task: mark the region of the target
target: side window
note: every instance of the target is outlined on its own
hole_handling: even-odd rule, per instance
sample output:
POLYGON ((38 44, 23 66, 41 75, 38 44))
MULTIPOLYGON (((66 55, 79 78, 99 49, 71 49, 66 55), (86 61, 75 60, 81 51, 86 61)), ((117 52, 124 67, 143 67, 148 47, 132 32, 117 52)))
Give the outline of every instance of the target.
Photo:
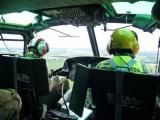
POLYGON ((49 69, 53 69, 55 70, 63 66, 64 62, 67 58, 70 58, 80 56, 93 56, 93 55, 92 51, 88 34, 86 27, 82 27, 82 26, 77 27, 69 25, 64 26, 63 24, 62 26, 58 26, 52 27, 48 29, 44 30, 34 34, 35 36, 43 38, 48 42, 50 50, 50 52, 45 55, 46 61, 47 59, 47 64, 49 69))
POLYGON ((23 55, 24 43, 24 39, 22 35, 18 34, 7 34, 1 33, 0 38, 0 54, 14 54, 23 55))
MULTIPOLYGON (((144 32, 141 30, 137 28, 131 27, 126 27, 128 28, 135 31, 137 33, 139 40, 138 38, 139 46, 139 51, 137 55, 136 54, 136 59, 137 59, 144 62, 145 63, 149 64, 151 68, 152 72, 155 72, 156 61, 157 59, 158 41, 160 36, 159 34, 160 30, 155 30, 152 34, 148 32, 144 32)), ((106 49, 106 47, 110 39, 110 37, 113 31, 114 30, 118 28, 125 27, 125 26, 129 26, 129 24, 110 23, 107 24, 107 29, 109 29, 105 32, 104 33, 103 26, 99 26, 95 28, 96 38, 97 38, 97 42, 100 52, 100 56, 107 57, 111 57, 111 55, 109 55, 106 49)))

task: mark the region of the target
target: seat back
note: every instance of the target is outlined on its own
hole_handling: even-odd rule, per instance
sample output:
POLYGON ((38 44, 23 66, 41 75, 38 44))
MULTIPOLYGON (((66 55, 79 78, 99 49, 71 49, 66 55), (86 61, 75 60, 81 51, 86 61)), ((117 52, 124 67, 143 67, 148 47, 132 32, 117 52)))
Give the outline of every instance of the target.
POLYGON ((0 56, 0 88, 3 89, 10 88, 18 90, 17 89, 17 72, 16 63, 16 59, 15 57, 7 56, 0 56))
POLYGON ((48 75, 46 63, 45 59, 32 59, 20 57, 18 58, 17 59, 17 65, 18 81, 18 85, 19 89, 30 89, 34 91, 36 95, 40 96, 41 95, 45 95, 49 93, 48 82, 48 75))
POLYGON ((157 87, 159 83, 159 76, 153 75, 148 75, 136 74, 125 72, 118 72, 104 70, 92 69, 90 73, 91 85, 92 93, 93 97, 93 101, 96 106, 96 115, 97 119, 106 120, 106 119, 113 120, 153 120, 155 102, 157 87), (120 108, 117 107, 117 105, 120 105, 120 108), (121 86, 118 85, 121 84, 121 86))
POLYGON ((88 82, 89 78, 89 72, 90 70, 86 67, 82 65, 78 64, 77 67, 75 74, 75 79, 74 84, 72 89, 72 93, 71 95, 69 108, 76 114, 81 117, 83 114, 84 105, 86 97, 86 94, 88 86, 89 80, 88 82))
POLYGON ((25 117, 30 116, 35 119, 39 119, 38 112, 39 112, 37 108, 40 108, 42 104, 41 104, 40 100, 41 96, 46 95, 49 93, 48 76, 47 68, 45 59, 34 59, 28 58, 21 57, 17 58, 17 64, 18 82, 18 91, 21 97, 23 105, 21 111, 21 116, 25 117))
POLYGON ((157 75, 147 75, 137 74, 125 72, 115 71, 111 71, 95 69, 88 68, 85 66, 78 64, 75 76, 75 81, 73 87, 70 103, 70 109, 75 113, 80 116, 82 115, 86 96, 86 92, 88 87, 91 87, 92 93, 93 104, 94 103, 96 107, 95 109, 96 119, 101 120, 152 120, 154 115, 154 109, 156 96, 157 92, 157 88, 159 84, 160 77, 157 75))

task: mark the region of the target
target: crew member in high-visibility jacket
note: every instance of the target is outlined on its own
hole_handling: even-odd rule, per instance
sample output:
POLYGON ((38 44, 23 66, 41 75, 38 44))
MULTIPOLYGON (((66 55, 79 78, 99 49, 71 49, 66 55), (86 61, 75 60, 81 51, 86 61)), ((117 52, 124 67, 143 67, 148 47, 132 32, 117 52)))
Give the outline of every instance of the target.
POLYGON ((104 69, 118 71, 123 71, 137 73, 150 73, 150 69, 149 66, 139 61, 134 59, 135 57, 135 56, 139 50, 138 38, 137 34, 133 31, 126 28, 120 28, 122 29, 117 29, 112 33, 110 42, 109 42, 107 46, 107 50, 111 56, 113 53, 113 57, 110 59, 102 61, 101 62, 97 64, 96 68, 100 69, 104 69))

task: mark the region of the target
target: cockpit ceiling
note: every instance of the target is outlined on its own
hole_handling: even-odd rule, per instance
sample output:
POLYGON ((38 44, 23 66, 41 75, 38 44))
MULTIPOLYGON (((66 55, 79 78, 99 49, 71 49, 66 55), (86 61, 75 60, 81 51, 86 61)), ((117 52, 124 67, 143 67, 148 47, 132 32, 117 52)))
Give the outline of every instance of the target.
MULTIPOLYGON (((56 8, 70 6, 92 4, 101 4, 105 2, 111 2, 109 1, 120 2, 128 2, 133 3, 138 1, 140 0, 0 0, 0 14, 3 14, 15 12, 20 12, 25 10, 26 11, 30 11, 46 9, 52 8, 56 8)), ((153 2, 156 0, 142 0, 144 1, 148 1, 153 2)))
POLYGON ((54 8, 69 6, 79 5, 92 4, 98 3, 99 4, 104 3, 102 2, 106 0, 0 0, 0 14, 5 13, 16 12, 20 12, 26 10, 24 11, 29 11, 45 9, 54 8))
POLYGON ((146 1, 151 2, 155 2, 157 0, 111 0, 114 2, 127 2, 134 3, 140 1, 146 1))

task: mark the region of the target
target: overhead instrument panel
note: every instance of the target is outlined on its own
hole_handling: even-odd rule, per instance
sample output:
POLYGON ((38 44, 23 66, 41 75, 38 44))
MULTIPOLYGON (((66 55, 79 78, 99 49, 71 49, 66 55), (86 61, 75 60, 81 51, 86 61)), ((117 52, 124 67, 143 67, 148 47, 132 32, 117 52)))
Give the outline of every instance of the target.
POLYGON ((75 26, 98 25, 102 23, 102 22, 106 20, 105 15, 105 9, 99 5, 97 4, 94 4, 90 5, 76 6, 61 8, 55 9, 51 9, 43 11, 43 13, 51 17, 56 19, 57 18, 66 23, 67 24, 71 24, 75 26))

